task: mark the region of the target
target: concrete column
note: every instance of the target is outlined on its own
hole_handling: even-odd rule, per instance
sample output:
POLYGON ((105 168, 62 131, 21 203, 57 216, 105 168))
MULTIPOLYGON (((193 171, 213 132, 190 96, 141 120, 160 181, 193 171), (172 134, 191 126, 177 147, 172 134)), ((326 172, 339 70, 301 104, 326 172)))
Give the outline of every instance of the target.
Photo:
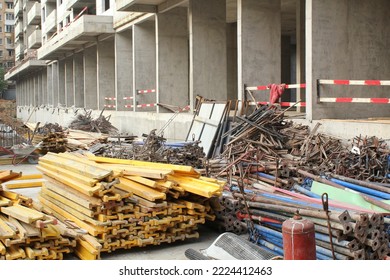
MULTIPOLYGON (((243 100, 244 84, 248 86, 267 85, 271 83, 280 83, 281 75, 281 0, 238 0, 238 61, 238 98, 243 100)), ((258 92, 254 92, 255 99, 262 101, 269 101, 269 94, 263 91, 258 92)))
MULTIPOLYGON (((132 105, 133 101, 129 99, 125 100, 124 101, 124 97, 128 98, 133 97, 133 60, 132 56, 133 52, 132 33, 131 29, 115 34, 115 77, 116 75, 115 82, 117 103, 117 110, 125 110, 129 111, 132 108, 126 108, 125 105, 132 105)), ((110 104, 115 104, 115 102, 110 102, 110 104)))
POLYGON ((39 89, 39 75, 35 75, 34 78, 34 106, 39 106, 38 100, 40 92, 39 89))
POLYGON ((73 75, 74 105, 79 108, 84 106, 84 74, 83 57, 83 53, 76 53, 73 58, 73 75))
MULTIPOLYGON (((312 112, 307 112, 307 117, 311 119, 332 118, 347 118, 390 117, 390 111, 388 105, 367 103, 325 103, 317 104, 317 96, 316 79, 362 80, 388 80, 390 76, 390 29, 390 18, 388 14, 390 7, 390 2, 386 0, 367 1, 361 0, 350 1, 344 0, 332 0, 328 1, 308 0, 306 4, 306 40, 306 50, 308 59, 306 63, 306 80, 310 82, 309 87, 311 91, 308 95, 311 99, 308 105, 312 107, 312 112)), ((387 87, 321 85, 320 92, 322 97, 378 98, 389 97, 387 87)))
POLYGON ((66 107, 70 107, 74 105, 74 95, 73 76, 73 58, 71 57, 65 59, 65 89, 66 103, 66 107))
POLYGON ((51 64, 46 67, 47 74, 47 103, 48 105, 52 105, 53 103, 53 77, 52 68, 52 64, 51 64))
MULTIPOLYGON (((134 37, 133 42, 134 52, 134 56, 135 91, 140 90, 156 89, 156 46, 155 21, 149 21, 143 22, 133 27, 134 37)), ((146 94, 136 94, 136 101, 140 104, 145 104, 156 103, 156 93, 148 93, 146 94)), ((155 111, 156 107, 149 107, 147 108, 136 108, 136 111, 155 111)))
POLYGON ((37 73, 37 87, 38 91, 37 98, 37 106, 39 106, 43 104, 42 102, 43 100, 42 83, 42 77, 41 73, 37 73))
MULTIPOLYGON (((188 31, 188 26, 187 22, 188 10, 185 8, 175 8, 165 13, 157 14, 157 30, 156 35, 158 63, 157 68, 157 99, 159 103, 184 107, 189 104, 189 90, 188 86, 189 80, 188 70, 189 66, 188 31)), ((171 112, 163 108, 157 107, 162 112, 166 111, 171 112)))
POLYGON ((28 81, 28 99, 29 97, 28 104, 29 106, 33 106, 34 102, 34 89, 33 76, 31 76, 28 81))
POLYGON ((226 36, 226 1, 216 0, 189 0, 189 7, 190 61, 190 104, 193 109, 196 96, 199 95, 209 99, 223 100, 227 100, 227 79, 226 36))
POLYGON ((62 105, 62 106, 66 106, 66 102, 65 85, 65 60, 59 60, 58 63, 58 96, 59 98, 58 103, 62 105))
POLYGON ((84 102, 86 109, 98 109, 97 88, 97 49, 96 45, 91 47, 84 50, 84 102))
MULTIPOLYGON (((305 76, 305 0, 297 0, 296 5, 296 20, 297 18, 296 25, 296 83, 303 84, 301 83, 306 83, 305 76)), ((296 100, 306 101, 306 89, 296 89, 296 100)), ((305 107, 297 107, 297 112, 305 112, 305 107)))
POLYGON ((42 78, 42 104, 46 105, 48 104, 48 100, 47 95, 48 95, 47 90, 47 73, 46 68, 45 70, 41 72, 42 78))
POLYGON ((59 80, 58 73, 59 75, 58 66, 58 61, 52 63, 52 73, 53 97, 53 105, 54 107, 58 106, 59 100, 59 90, 58 83, 59 85, 59 80))
POLYGON ((228 99, 234 100, 237 99, 238 88, 237 87, 237 30, 237 23, 228 23, 227 26, 227 64, 227 91, 228 99))
MULTIPOLYGON (((292 83, 291 78, 291 41, 290 35, 283 35, 281 38, 281 82, 286 84, 290 84, 292 83)), ((295 100, 295 93, 291 88, 290 90, 286 90, 283 94, 281 98, 282 101, 287 102, 291 100, 295 100)))
MULTIPOLYGON (((115 59, 114 40, 110 39, 98 42, 97 51, 97 59, 98 81, 98 109, 101 111, 106 103, 105 97, 115 97, 115 59)), ((111 102, 106 104, 113 104, 111 102)))

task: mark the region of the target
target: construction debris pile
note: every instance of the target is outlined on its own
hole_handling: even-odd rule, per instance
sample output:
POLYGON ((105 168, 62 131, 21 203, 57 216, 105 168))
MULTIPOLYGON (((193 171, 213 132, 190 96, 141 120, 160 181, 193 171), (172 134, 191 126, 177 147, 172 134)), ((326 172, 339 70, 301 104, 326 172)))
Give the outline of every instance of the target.
POLYGON ((99 259, 102 252, 112 252, 118 249, 127 249, 149 245, 158 245, 162 243, 169 243, 179 240, 198 237, 197 226, 215 218, 212 206, 217 203, 224 182, 200 176, 192 167, 130 160, 123 160, 69 153, 54 154, 50 153, 40 158, 38 168, 47 178, 47 183, 44 183, 39 199, 45 209, 61 221, 70 220, 89 233, 93 242, 78 241, 75 253, 82 259, 99 259))
MULTIPOLYGON (((4 190, 0 187, 0 259, 11 260, 60 260, 64 258, 64 254, 71 253, 76 246, 76 240, 80 238, 81 234, 64 223, 60 222, 52 216, 45 213, 29 198, 11 191, 4 190)), ((21 174, 10 171, 4 171, 0 173, 1 182, 5 182, 16 178, 20 178, 21 174)))
POLYGON ((65 152, 67 149, 67 138, 63 128, 58 124, 47 123, 41 127, 38 125, 33 136, 32 143, 35 146, 39 144, 40 153, 45 154, 48 152, 54 152, 56 153, 61 152, 65 152))
POLYGON ((113 126, 109 121, 110 117, 107 118, 103 115, 104 109, 99 116, 95 119, 91 116, 92 112, 92 110, 88 112, 86 111, 85 110, 85 114, 78 114, 76 118, 70 123, 69 127, 70 129, 79 130, 90 132, 93 132, 107 134, 111 134, 113 135, 118 133, 118 129, 113 126))
POLYGON ((131 143, 117 142, 112 142, 104 144, 98 144, 90 148, 89 150, 98 156, 123 159, 129 159, 153 162, 192 166, 195 168, 202 168, 204 164, 204 159, 205 155, 201 146, 200 148, 198 140, 194 142, 174 143, 166 143, 167 139, 160 136, 156 135, 156 130, 152 130, 149 134, 143 134, 144 139, 140 141, 136 141, 136 139, 132 139, 131 143))
POLYGON ((340 140, 317 132, 319 124, 311 131, 305 126, 286 120, 282 112, 273 107, 264 106, 245 117, 236 116, 240 121, 222 136, 228 140, 224 151, 219 158, 211 159, 204 171, 208 176, 227 179, 230 187, 224 191, 221 200, 224 209, 216 213, 219 228, 239 234, 248 229, 253 242, 283 255, 281 232, 281 223, 290 218, 297 212, 314 222, 316 230, 317 259, 383 259, 388 253, 390 219, 385 216, 390 212, 389 150, 385 142, 373 137, 358 137, 346 144, 340 140), (322 202, 324 194, 329 200, 329 209, 324 210, 328 202, 322 202), (329 214, 329 231, 327 213, 329 214), (328 234, 332 236, 331 242, 328 234))

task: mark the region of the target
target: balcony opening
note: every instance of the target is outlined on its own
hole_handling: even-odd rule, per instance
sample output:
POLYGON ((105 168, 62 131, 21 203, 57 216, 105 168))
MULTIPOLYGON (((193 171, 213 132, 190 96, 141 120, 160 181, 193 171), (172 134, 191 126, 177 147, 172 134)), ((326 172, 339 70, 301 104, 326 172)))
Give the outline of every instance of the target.
POLYGON ((104 0, 104 4, 103 11, 106 11, 110 9, 110 0, 104 0))

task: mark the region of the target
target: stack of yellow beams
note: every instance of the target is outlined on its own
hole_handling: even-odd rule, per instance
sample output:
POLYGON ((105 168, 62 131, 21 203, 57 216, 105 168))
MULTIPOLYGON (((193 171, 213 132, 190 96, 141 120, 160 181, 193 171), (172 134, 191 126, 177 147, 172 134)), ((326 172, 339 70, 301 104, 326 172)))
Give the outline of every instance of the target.
POLYGON ((198 237, 197 225, 214 219, 210 203, 213 199, 217 200, 221 193, 224 182, 202 177, 192 167, 136 161, 123 160, 68 153, 54 154, 50 153, 40 158, 38 168, 48 179, 43 185, 39 199, 41 203, 61 221, 70 220, 86 231, 96 239, 93 247, 89 242, 80 241, 77 245, 76 254, 82 259, 99 259, 101 252, 111 252, 121 248, 127 249, 149 245, 158 245, 162 243, 169 243, 179 240, 198 237))
POLYGON ((10 191, 2 190, 0 186, 0 259, 13 260, 20 259, 33 260, 31 259, 48 260, 56 260, 63 259, 64 253, 71 253, 76 245, 76 239, 80 234, 54 218, 42 212, 32 208, 33 204, 31 199, 10 191))

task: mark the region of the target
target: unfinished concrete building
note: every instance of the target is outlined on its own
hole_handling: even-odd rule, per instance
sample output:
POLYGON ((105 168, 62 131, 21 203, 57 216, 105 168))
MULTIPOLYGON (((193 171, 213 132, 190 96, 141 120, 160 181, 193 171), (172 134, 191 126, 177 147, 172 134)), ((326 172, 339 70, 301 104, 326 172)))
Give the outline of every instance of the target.
MULTIPOLYGON (((193 108, 198 95, 208 99, 223 100, 253 101, 247 96, 245 88, 251 88, 255 102, 269 101, 269 92, 263 90, 269 85, 282 83, 291 85, 282 96, 282 102, 300 102, 294 111, 306 113, 303 122, 312 123, 323 120, 322 130, 350 138, 357 134, 372 134, 389 138, 388 124, 378 121, 365 127, 359 122, 347 122, 346 119, 382 118, 390 116, 389 95, 390 53, 390 18, 387 14, 390 4, 388 0, 221 0, 63 0, 46 0, 38 1, 14 0, 16 23, 15 37, 17 42, 16 65, 5 77, 17 83, 18 116, 24 120, 46 122, 57 122, 66 126, 80 108, 91 109, 98 113, 105 108, 105 114, 110 114, 112 123, 122 131, 139 135, 164 125, 172 114, 158 103, 193 108), (328 123, 323 119, 339 119, 328 123)), ((165 133, 166 138, 184 139, 194 115, 182 113, 165 133)))

